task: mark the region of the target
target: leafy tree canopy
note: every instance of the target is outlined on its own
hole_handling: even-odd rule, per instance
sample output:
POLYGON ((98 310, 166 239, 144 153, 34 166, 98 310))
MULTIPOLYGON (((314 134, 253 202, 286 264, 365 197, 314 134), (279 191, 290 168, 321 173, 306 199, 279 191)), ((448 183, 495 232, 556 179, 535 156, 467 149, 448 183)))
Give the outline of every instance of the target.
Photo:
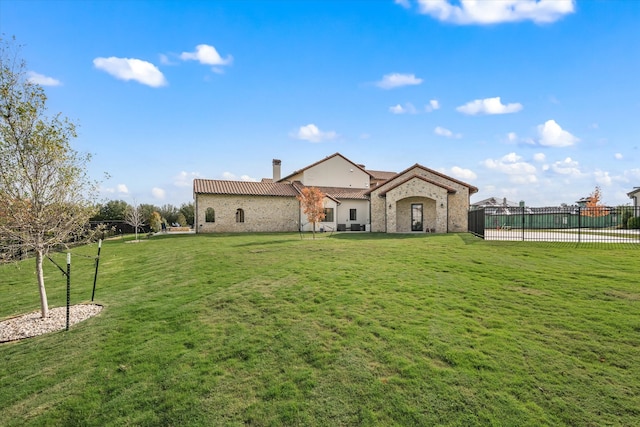
POLYGON ((19 246, 20 250, 33 251, 36 255, 36 270, 39 289, 42 317, 48 317, 48 306, 42 266, 43 258, 52 250, 87 237, 87 227, 89 219, 96 212, 93 202, 98 185, 87 177, 86 165, 90 159, 90 155, 79 153, 72 148, 70 142, 76 135, 76 125, 59 114, 48 116, 46 105, 47 98, 43 88, 28 79, 26 64, 19 56, 20 47, 12 40, 0 39, 0 204, 2 211, 0 222, 0 239, 4 240, 3 244, 19 246))

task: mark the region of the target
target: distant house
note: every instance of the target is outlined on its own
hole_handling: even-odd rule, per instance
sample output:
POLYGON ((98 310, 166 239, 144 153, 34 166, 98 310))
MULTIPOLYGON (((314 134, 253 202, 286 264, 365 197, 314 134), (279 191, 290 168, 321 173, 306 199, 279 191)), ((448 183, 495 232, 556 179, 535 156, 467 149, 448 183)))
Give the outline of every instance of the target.
POLYGON ((592 197, 590 196, 585 196, 587 197, 583 197, 576 201, 577 206, 578 206, 581 208, 585 208, 590 204, 588 203, 592 203, 592 197))
POLYGON ((471 210, 483 209, 487 212, 495 214, 510 214, 512 210, 517 208, 521 208, 524 202, 517 202, 509 201, 505 198, 490 197, 486 199, 481 200, 474 203, 470 206, 471 210))
POLYGON ((194 179, 195 219, 196 233, 230 232, 255 232, 310 231, 312 226, 308 224, 297 197, 303 187, 318 187, 325 195, 325 220, 318 225, 318 229, 342 231, 366 231, 395 233, 406 232, 466 232, 470 195, 479 191, 476 187, 420 165, 416 164, 399 173, 383 171, 367 170, 364 165, 354 163, 338 152, 295 172, 281 178, 281 160, 273 159, 273 177, 254 182, 194 179))
POLYGON ((633 199, 633 205, 639 208, 640 204, 640 187, 634 187, 634 190, 626 194, 632 199, 633 199))

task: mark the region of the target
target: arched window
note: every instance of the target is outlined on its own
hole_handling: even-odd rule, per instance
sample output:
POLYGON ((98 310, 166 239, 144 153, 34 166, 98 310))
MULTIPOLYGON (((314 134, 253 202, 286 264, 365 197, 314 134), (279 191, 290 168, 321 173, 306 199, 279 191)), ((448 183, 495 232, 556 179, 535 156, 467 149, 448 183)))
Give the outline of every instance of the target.
POLYGON ((206 209, 205 217, 205 221, 208 222, 215 222, 215 211, 212 207, 206 209))
POLYGON ((242 223, 245 221, 244 214, 244 210, 240 208, 236 210, 236 222, 241 223, 242 223))

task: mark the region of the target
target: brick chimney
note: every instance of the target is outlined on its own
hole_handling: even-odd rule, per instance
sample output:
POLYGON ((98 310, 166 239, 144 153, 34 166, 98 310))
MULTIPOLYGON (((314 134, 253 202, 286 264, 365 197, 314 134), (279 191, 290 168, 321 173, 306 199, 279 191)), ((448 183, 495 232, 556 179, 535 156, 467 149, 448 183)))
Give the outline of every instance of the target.
POLYGON ((273 159, 273 181, 276 182, 280 180, 281 178, 281 160, 277 159, 273 159))

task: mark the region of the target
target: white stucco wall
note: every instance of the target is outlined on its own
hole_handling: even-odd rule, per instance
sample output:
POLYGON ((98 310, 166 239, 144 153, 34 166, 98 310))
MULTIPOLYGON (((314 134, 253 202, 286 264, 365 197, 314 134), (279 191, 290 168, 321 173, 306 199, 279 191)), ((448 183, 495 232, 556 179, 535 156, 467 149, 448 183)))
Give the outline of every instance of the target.
POLYGON ((332 187, 355 188, 369 188, 370 179, 368 174, 363 171, 341 157, 335 156, 305 170, 302 175, 301 182, 306 186, 319 186, 332 187))
POLYGON ((337 223, 346 225, 346 230, 351 230, 352 224, 365 225, 370 224, 369 202, 366 200, 342 200, 338 208, 338 214, 337 223), (350 209, 356 209, 356 220, 350 220, 350 209))
MULTIPOLYGON (((316 231, 320 231, 321 227, 328 231, 334 230, 335 232, 337 226, 336 221, 337 203, 333 200, 325 197, 324 202, 324 208, 332 208, 334 211, 334 221, 323 221, 316 224, 316 231)), ((302 206, 300 206, 300 213, 302 224, 302 231, 310 232, 313 231, 313 224, 309 223, 307 218, 302 209, 302 206)))

